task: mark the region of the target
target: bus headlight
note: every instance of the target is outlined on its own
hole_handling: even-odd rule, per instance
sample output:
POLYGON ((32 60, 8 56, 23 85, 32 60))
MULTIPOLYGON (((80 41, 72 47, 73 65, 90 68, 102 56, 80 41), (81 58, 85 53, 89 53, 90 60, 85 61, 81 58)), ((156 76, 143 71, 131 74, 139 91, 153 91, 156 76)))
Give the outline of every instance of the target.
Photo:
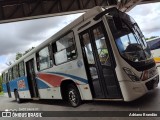
POLYGON ((125 68, 125 66, 123 69, 128 76, 132 81, 140 81, 140 79, 136 76, 137 75, 133 72, 128 68, 125 68))

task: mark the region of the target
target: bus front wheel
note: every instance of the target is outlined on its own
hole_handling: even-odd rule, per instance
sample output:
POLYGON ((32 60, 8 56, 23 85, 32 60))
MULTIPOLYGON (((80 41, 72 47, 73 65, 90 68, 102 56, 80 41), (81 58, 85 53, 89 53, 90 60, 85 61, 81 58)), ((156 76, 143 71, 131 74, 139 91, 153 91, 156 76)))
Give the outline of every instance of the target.
POLYGON ((78 89, 75 85, 71 84, 68 86, 68 92, 67 96, 69 104, 74 107, 76 107, 80 105, 81 103, 81 99, 80 94, 78 89))

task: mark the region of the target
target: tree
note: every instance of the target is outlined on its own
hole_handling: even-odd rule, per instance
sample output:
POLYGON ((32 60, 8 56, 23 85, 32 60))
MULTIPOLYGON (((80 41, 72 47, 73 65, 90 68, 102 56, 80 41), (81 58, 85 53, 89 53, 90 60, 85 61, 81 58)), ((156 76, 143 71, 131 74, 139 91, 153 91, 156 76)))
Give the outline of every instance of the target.
POLYGON ((29 52, 36 47, 33 47, 27 50, 23 53, 18 52, 17 54, 16 52, 16 60, 20 59, 20 58, 29 52))
POLYGON ((16 60, 20 59, 23 55, 23 54, 19 52, 17 53, 16 54, 16 60))
MULTIPOLYGON (((29 52, 36 47, 33 47, 27 50, 23 53, 18 52, 17 54, 16 52, 16 57, 14 61, 14 62, 19 59, 23 56, 29 52)), ((5 64, 9 66, 12 65, 13 62, 9 61, 9 62, 5 64)))

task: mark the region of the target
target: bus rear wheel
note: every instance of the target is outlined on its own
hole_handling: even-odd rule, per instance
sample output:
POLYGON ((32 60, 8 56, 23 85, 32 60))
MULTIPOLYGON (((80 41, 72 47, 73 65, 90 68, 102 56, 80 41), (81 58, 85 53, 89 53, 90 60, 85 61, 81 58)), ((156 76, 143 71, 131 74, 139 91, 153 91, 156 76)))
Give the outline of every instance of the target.
POLYGON ((67 96, 69 104, 73 107, 76 107, 80 105, 81 103, 81 99, 80 94, 78 89, 75 85, 71 84, 68 86, 68 91, 67 96))
POLYGON ((13 93, 15 94, 15 100, 18 102, 16 103, 21 103, 22 101, 19 96, 19 94, 17 90, 13 93))

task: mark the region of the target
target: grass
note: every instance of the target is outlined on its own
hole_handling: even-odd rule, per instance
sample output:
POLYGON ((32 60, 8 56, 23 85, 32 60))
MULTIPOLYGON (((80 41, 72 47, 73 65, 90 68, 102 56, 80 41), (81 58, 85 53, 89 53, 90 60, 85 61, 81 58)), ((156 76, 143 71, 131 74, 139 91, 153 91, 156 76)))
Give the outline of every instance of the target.
POLYGON ((3 91, 2 92, 1 90, 0 95, 3 95, 3 91))

